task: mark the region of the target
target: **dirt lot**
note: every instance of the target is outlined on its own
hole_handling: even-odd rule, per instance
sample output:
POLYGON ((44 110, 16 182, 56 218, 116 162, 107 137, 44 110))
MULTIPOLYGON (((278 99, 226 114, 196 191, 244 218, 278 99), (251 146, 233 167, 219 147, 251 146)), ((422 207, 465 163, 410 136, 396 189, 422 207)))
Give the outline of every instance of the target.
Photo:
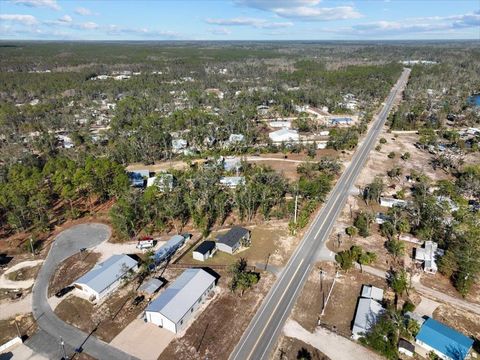
POLYGON ((56 307, 55 312, 60 318, 86 332, 90 332, 95 328, 95 324, 100 323, 94 335, 105 341, 109 342, 143 311, 147 304, 146 302, 134 307, 132 302, 137 293, 134 290, 136 283, 131 283, 126 286, 116 291, 100 305, 94 305, 88 301, 74 296, 70 296, 65 299, 56 307))
MULTIPOLYGON (((10 318, 12 319, 0 320, 0 345, 12 339, 18 335, 17 329, 15 325, 15 318, 10 318)), ((24 314, 26 315, 17 316, 17 323, 21 336, 29 336, 33 334, 36 330, 36 324, 31 314, 24 314)))
POLYGON ((303 355, 305 359, 318 360, 330 360, 327 356, 323 354, 317 349, 310 345, 305 343, 300 340, 290 337, 282 336, 279 342, 278 346, 273 355, 272 359, 294 360, 299 359, 303 355), (306 357, 309 353, 310 357, 306 357))
POLYGON ((433 318, 442 322, 452 327, 468 336, 473 336, 478 339, 480 339, 480 315, 469 313, 462 310, 457 309, 447 305, 441 305, 435 310, 433 314, 433 318))
POLYGON ((53 276, 51 277, 48 290, 48 297, 52 296, 61 289, 71 284, 81 276, 88 272, 98 261, 100 257, 100 253, 88 252, 84 254, 78 253, 63 261, 57 268, 53 276))
MULTIPOLYGON (((441 291, 441 292, 460 299, 463 299, 460 293, 456 290, 452 284, 449 279, 439 273, 435 274, 436 275, 426 274, 422 275, 420 282, 427 287, 441 291)), ((464 299, 470 302, 480 303, 480 284, 478 281, 473 284, 472 288, 469 292, 464 299)))
POLYGON ((27 267, 7 274, 7 278, 12 281, 22 281, 35 278, 42 265, 41 264, 36 266, 31 267, 27 267))
MULTIPOLYGON (((252 232, 251 234, 252 244, 251 246, 232 255, 217 251, 213 257, 204 262, 195 261, 192 257, 192 252, 195 247, 182 257, 179 263, 201 265, 227 265, 232 263, 241 258, 245 258, 251 266, 257 263, 265 263, 268 259, 269 265, 281 266, 285 265, 299 241, 299 237, 290 236, 288 232, 288 226, 287 222, 273 221, 258 226, 250 227, 252 232)), ((210 239, 214 239, 219 232, 211 234, 210 239)))
POLYGON ((227 285, 229 280, 225 273, 221 273, 222 276, 219 281, 218 286, 221 293, 208 306, 188 329, 183 337, 173 340, 158 359, 180 359, 185 360, 192 359, 225 359, 232 351, 264 297, 274 282, 274 276, 267 273, 262 273, 260 282, 252 289, 246 292, 242 297, 229 291, 227 285))

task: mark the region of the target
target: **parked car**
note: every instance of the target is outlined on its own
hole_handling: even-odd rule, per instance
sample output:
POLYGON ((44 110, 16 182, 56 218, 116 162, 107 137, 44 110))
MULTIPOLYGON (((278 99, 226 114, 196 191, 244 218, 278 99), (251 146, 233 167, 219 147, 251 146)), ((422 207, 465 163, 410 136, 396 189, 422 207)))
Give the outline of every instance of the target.
POLYGON ((133 301, 133 305, 135 306, 138 306, 145 298, 145 296, 143 295, 139 295, 141 296, 137 296, 133 301))
POLYGON ((70 292, 76 287, 73 286, 67 286, 58 291, 55 295, 56 297, 60 298, 64 296, 70 292))

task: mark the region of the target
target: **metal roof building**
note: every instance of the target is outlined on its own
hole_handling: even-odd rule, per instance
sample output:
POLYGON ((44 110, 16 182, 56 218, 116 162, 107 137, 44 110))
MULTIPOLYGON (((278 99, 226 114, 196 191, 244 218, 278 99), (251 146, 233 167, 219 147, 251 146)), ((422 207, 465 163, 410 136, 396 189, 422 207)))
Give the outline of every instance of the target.
POLYGON ((205 271, 201 269, 187 269, 158 297, 152 302, 148 306, 145 312, 145 317, 146 321, 151 322, 159 326, 176 333, 184 329, 189 319, 195 311, 205 299, 209 292, 211 292, 215 284, 216 278, 205 271))
POLYGON ((361 296, 359 297, 352 330, 352 338, 356 340, 360 338, 365 333, 374 325, 378 317, 384 310, 382 306, 378 301, 383 300, 383 290, 379 288, 369 285, 363 285, 362 287, 361 296))
POLYGON ((165 283, 161 280, 156 278, 153 278, 143 283, 138 289, 138 291, 144 293, 148 295, 152 295, 165 283))
POLYGON ((81 277, 74 283, 75 287, 85 293, 92 300, 97 300, 104 297, 118 287, 123 277, 131 270, 135 271, 138 270, 138 265, 137 261, 127 255, 122 254, 118 255, 114 255, 103 262, 95 265, 94 268, 81 277))
POLYGON ((232 254, 240 247, 243 241, 249 244, 250 240, 250 231, 245 228, 236 226, 232 228, 226 233, 217 237, 217 248, 218 250, 232 254))
POLYGON ((428 351, 432 351, 444 360, 462 360, 466 358, 472 347, 474 340, 455 330, 433 319, 430 318, 425 321, 416 337, 416 343, 420 346, 428 351))

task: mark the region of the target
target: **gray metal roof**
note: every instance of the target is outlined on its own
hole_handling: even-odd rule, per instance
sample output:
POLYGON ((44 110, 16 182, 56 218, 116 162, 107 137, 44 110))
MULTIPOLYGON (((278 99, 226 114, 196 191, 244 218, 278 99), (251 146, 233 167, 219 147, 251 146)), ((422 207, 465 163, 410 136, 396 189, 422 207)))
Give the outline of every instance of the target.
POLYGON ((378 317, 383 310, 383 307, 377 301, 370 299, 364 298, 360 298, 358 302, 357 310, 355 316, 354 323, 352 331, 353 334, 358 336, 362 333, 364 333, 368 331, 376 321, 378 317))
POLYGON ((134 259, 124 254, 114 255, 103 262, 95 265, 94 268, 78 279, 75 283, 84 284, 99 293, 100 293, 112 284, 125 275, 126 272, 138 264, 134 259))
POLYGON ((245 235, 249 233, 249 230, 242 227, 234 227, 231 229, 225 234, 218 236, 217 241, 218 243, 222 243, 232 247, 240 241, 245 235))
POLYGON ((162 293, 152 302, 148 306, 146 312, 158 312, 173 322, 178 323, 188 311, 208 288, 211 285, 215 282, 215 277, 201 269, 187 269, 162 293))
POLYGON ((155 293, 164 283, 163 281, 159 279, 153 278, 143 283, 138 289, 139 291, 144 292, 150 295, 155 293))

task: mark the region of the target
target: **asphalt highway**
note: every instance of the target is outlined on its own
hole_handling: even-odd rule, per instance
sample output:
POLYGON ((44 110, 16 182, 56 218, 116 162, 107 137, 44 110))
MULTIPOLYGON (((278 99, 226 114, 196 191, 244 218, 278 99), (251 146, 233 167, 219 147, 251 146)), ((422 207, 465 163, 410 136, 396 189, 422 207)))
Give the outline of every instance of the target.
POLYGON ((337 217, 343 208, 349 193, 361 171, 383 127, 397 95, 405 87, 410 71, 406 68, 386 99, 383 107, 378 114, 374 123, 354 155, 350 164, 344 172, 331 192, 326 202, 315 218, 299 245, 260 307, 231 355, 229 360, 239 360, 250 359, 254 360, 267 359, 279 336, 285 322, 288 317, 297 297, 305 282, 316 259, 316 253, 328 237, 337 217))

